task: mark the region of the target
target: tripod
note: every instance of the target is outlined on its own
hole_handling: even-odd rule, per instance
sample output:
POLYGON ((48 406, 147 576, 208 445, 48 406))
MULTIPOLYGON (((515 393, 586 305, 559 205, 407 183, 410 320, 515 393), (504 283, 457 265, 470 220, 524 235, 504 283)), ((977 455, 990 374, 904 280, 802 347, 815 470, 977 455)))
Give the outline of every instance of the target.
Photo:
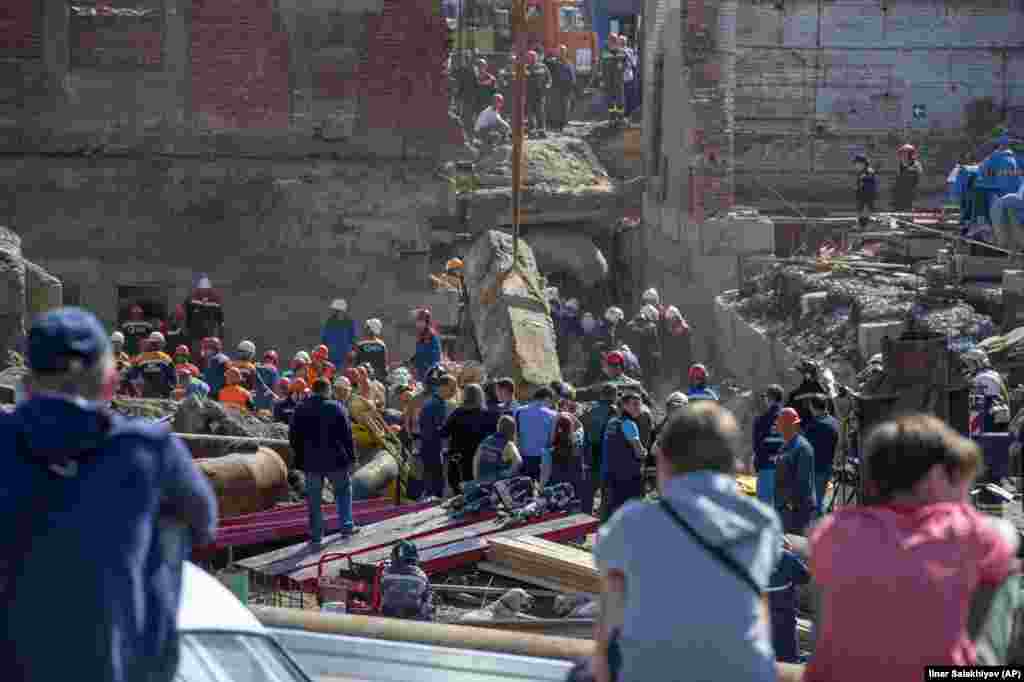
POLYGON ((834 461, 832 479, 833 485, 831 498, 826 508, 827 513, 833 512, 837 506, 850 506, 860 504, 862 500, 861 464, 859 444, 860 438, 858 400, 859 396, 854 392, 844 388, 839 395, 848 399, 848 408, 840 420, 840 430, 839 451, 834 461))

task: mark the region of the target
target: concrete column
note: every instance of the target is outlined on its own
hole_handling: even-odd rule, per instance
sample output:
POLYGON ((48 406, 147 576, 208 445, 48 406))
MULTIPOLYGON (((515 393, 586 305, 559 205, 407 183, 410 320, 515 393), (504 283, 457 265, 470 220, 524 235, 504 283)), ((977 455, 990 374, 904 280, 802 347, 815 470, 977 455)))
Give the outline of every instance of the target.
POLYGON ((726 210, 733 204, 734 188, 734 111, 736 44, 736 17, 738 0, 683 0, 682 34, 685 80, 688 84, 695 121, 687 142, 690 162, 685 181, 690 219, 699 223, 706 217, 726 210))
POLYGON ((191 66, 189 57, 190 51, 189 19, 190 7, 189 0, 164 0, 165 15, 164 20, 163 64, 169 87, 166 123, 172 127, 186 126, 191 120, 191 107, 190 100, 191 84, 190 80, 191 66))

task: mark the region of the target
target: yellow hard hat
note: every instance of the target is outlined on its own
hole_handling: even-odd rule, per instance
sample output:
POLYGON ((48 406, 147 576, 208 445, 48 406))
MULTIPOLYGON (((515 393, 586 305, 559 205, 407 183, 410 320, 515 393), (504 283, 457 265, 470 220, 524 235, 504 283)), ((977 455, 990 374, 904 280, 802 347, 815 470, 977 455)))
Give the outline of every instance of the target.
POLYGON ((464 264, 462 260, 458 258, 452 258, 447 261, 446 266, 446 270, 460 270, 463 268, 464 264))

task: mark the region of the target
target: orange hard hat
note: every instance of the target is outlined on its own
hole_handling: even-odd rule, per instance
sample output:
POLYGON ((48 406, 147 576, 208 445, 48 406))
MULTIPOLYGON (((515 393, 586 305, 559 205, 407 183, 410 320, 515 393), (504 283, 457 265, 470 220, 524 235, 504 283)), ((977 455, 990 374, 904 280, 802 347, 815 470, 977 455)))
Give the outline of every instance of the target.
POLYGON ((304 393, 308 388, 307 382, 303 378, 299 378, 291 381, 289 388, 289 392, 293 394, 296 393, 304 393))
POLYGON ((801 419, 796 409, 787 407, 780 411, 776 419, 777 423, 788 425, 798 425, 801 423, 801 419))
POLYGON ((236 368, 232 367, 227 369, 225 373, 225 382, 230 385, 231 384, 237 384, 241 382, 242 378, 240 371, 236 368))

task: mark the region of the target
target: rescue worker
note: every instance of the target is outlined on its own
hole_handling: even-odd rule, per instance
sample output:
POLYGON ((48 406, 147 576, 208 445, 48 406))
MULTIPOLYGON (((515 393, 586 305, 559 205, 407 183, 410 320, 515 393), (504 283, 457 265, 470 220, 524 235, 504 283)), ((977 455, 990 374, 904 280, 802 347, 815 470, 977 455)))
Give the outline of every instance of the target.
POLYGON ((272 409, 275 399, 275 389, 280 379, 278 368, 279 356, 275 350, 268 350, 263 355, 262 362, 257 366, 255 371, 256 387, 254 393, 254 402, 257 410, 267 410, 272 409))
POLYGON ((114 356, 118 371, 125 371, 129 369, 131 365, 131 358, 124 350, 126 340, 124 335, 121 331, 116 331, 111 334, 110 340, 112 348, 112 352, 114 356))
POLYGON ((202 340, 208 338, 222 338, 224 329, 224 314, 220 294, 214 290, 210 281, 206 275, 201 275, 195 287, 185 302, 185 323, 191 348, 198 353, 201 349, 202 340))
POLYGON ((665 417, 655 428, 652 434, 651 441, 651 450, 657 442, 659 437, 675 415, 689 404, 689 399, 685 394, 680 391, 675 391, 668 396, 666 400, 665 411, 665 417))
POLYGON ((230 358, 223 353, 221 341, 218 337, 208 337, 201 342, 201 353, 204 364, 202 379, 210 388, 211 395, 217 396, 225 384, 225 373, 230 365, 230 358))
POLYGON ((429 579, 419 565, 418 549, 412 541, 402 540, 393 546, 390 561, 384 570, 380 580, 381 600, 381 616, 423 621, 432 621, 434 613, 433 595, 429 579))
POLYGON ((498 420, 495 433, 489 435, 483 439, 477 449, 473 459, 473 479, 479 483, 490 483, 518 476, 522 466, 522 458, 516 443, 517 437, 515 418, 504 414, 498 420))
POLYGON ((620 389, 628 387, 641 394, 646 395, 639 382, 628 376, 625 372, 626 361, 624 353, 620 351, 613 351, 605 355, 603 369, 608 381, 607 382, 616 386, 620 389))
POLYGON ((142 306, 135 304, 129 308, 128 318, 121 326, 121 331, 125 339, 125 351, 130 358, 134 358, 143 352, 143 344, 154 330, 152 324, 143 319, 144 313, 142 306))
POLYGON ((207 399, 209 395, 209 386, 193 373, 194 366, 192 367, 183 367, 178 372, 178 385, 175 389, 174 394, 174 399, 179 400, 186 399, 193 396, 197 396, 201 399, 207 399))
POLYGON ((247 390, 251 392, 255 390, 257 382, 256 379, 256 367, 255 360, 256 348, 254 343, 249 340, 244 340, 238 343, 236 351, 237 356, 235 360, 231 362, 230 366, 238 371, 241 377, 241 385, 247 390))
MULTIPOLYGON (((616 350, 621 353, 624 359, 623 367, 626 376, 639 382, 642 375, 642 370, 639 358, 626 343, 621 343, 616 350)), ((628 335, 630 332, 628 325, 624 331, 624 335, 628 335)))
POLYGON ((358 336, 357 326, 354 320, 350 317, 348 304, 345 299, 335 299, 330 306, 330 316, 324 324, 321 335, 321 343, 328 348, 328 357, 336 359, 341 365, 340 369, 344 370, 346 361, 358 336))
POLYGON ((1012 147, 1009 135, 1003 134, 996 140, 997 148, 979 165, 979 175, 985 186, 996 189, 998 195, 1015 194, 1021 186, 1022 170, 1012 147))
POLYGON ((557 56, 551 59, 549 69, 553 77, 552 96, 549 108, 549 120, 552 128, 561 132, 568 123, 574 106, 576 89, 576 71, 573 59, 566 45, 559 45, 557 56))
MULTIPOLYGON (((585 429, 589 444, 590 459, 589 464, 592 474, 594 492, 603 489, 604 481, 603 459, 604 439, 606 429, 612 418, 618 416, 617 402, 618 398, 618 389, 615 384, 607 383, 601 387, 599 399, 593 402, 591 408, 587 414, 585 429)), ((583 504, 582 511, 587 514, 593 513, 593 494, 591 494, 589 507, 586 500, 581 499, 583 504)))
POLYGON ((79 680, 172 682, 180 659, 176 619, 180 599, 182 564, 192 546, 212 542, 216 525, 216 501, 209 484, 193 463, 187 447, 166 428, 144 420, 125 418, 107 409, 119 379, 107 334, 94 315, 77 308, 60 308, 36 317, 27 335, 28 398, 0 423, 0 447, 5 455, 4 474, 0 487, 0 516, 4 541, 0 556, 0 622, 6 635, 0 639, 3 680, 79 680), (55 618, 40 617, 42 612, 60 615, 55 618))
POLYGON ((290 385, 291 383, 289 379, 285 377, 281 377, 274 383, 274 405, 276 406, 279 402, 288 398, 290 391, 290 385))
POLYGON ((187 345, 181 344, 175 348, 173 360, 176 371, 184 368, 189 370, 192 376, 198 377, 200 373, 198 367, 191 363, 190 351, 187 345))
POLYGON ((497 145, 506 141, 512 133, 510 122, 505 120, 502 115, 504 108, 505 97, 500 94, 495 94, 492 103, 481 111, 475 120, 474 131, 475 136, 486 144, 497 145))
POLYGON ((755 418, 752 433, 754 459, 753 464, 756 476, 756 494, 759 500, 774 508, 776 459, 784 444, 781 434, 776 430, 777 417, 783 408, 784 393, 780 385, 770 385, 759 395, 763 412, 755 418))
POLYGON ((338 527, 342 538, 347 538, 361 531, 353 522, 351 469, 356 460, 354 441, 348 412, 342 404, 331 399, 332 387, 330 382, 321 377, 313 385, 312 395, 296 408, 290 423, 289 441, 294 453, 294 467, 304 472, 310 532, 310 546, 315 549, 322 544, 324 530, 322 503, 322 491, 325 477, 332 481, 338 516, 338 527))
POLYGON ((620 414, 610 420, 605 430, 602 453, 603 508, 601 516, 602 523, 606 521, 624 504, 631 499, 642 499, 644 495, 644 483, 642 467, 647 457, 647 450, 642 443, 636 420, 641 411, 642 401, 639 393, 626 389, 620 399, 620 414))
POLYGON ((528 130, 530 134, 542 138, 546 137, 546 104, 548 92, 552 86, 552 76, 547 66, 538 60, 538 53, 532 50, 527 53, 526 86, 526 109, 528 130))
POLYGON ((653 386, 661 374, 661 363, 662 355, 659 331, 660 312, 653 304, 645 304, 634 319, 628 325, 633 347, 635 347, 639 366, 639 375, 648 386, 653 386))
POLYGON ((689 386, 687 396, 691 402, 702 400, 707 400, 718 401, 720 396, 711 388, 708 385, 709 374, 706 368, 703 364, 695 364, 690 367, 688 374, 689 386))
POLYGON ((417 381, 423 382, 431 369, 439 365, 442 357, 441 339, 434 326, 431 312, 429 308, 422 308, 415 311, 415 321, 417 337, 415 355, 410 362, 415 368, 417 381))
POLYGON ((169 320, 165 334, 168 347, 176 348, 181 345, 187 345, 189 340, 185 323, 185 309, 183 305, 179 304, 175 309, 172 318, 169 320))
POLYGON ((291 418, 299 404, 303 401, 306 392, 308 388, 306 381, 302 378, 296 378, 288 383, 288 393, 286 398, 276 403, 273 412, 275 421, 286 424, 290 424, 291 418))
POLYGON ((306 379, 308 367, 311 361, 309 354, 305 351, 298 351, 295 355, 290 365, 289 371, 285 372, 285 376, 292 379, 297 378, 301 378, 306 379))
POLYGON ((612 306, 607 309, 604 316, 605 323, 603 330, 604 341, 607 346, 607 350, 614 350, 619 347, 621 342, 620 335, 620 326, 624 319, 624 312, 620 307, 612 306))
POLYGON ((894 195, 893 208, 897 211, 912 211, 918 188, 923 171, 923 167, 918 157, 916 148, 909 144, 903 144, 898 151, 899 160, 896 180, 894 186, 894 195))
POLYGON ((635 50, 629 46, 629 38, 621 34, 619 38, 621 50, 624 56, 623 75, 624 116, 628 119, 639 106, 640 93, 639 64, 635 50))
POLYGON ((254 409, 254 405, 252 393, 244 387, 242 374, 236 367, 229 367, 225 373, 225 385, 219 392, 217 396, 218 401, 226 406, 233 407, 244 412, 250 411, 254 409))
POLYGON ((808 423, 812 417, 807 401, 813 395, 819 394, 826 397, 830 414, 835 414, 835 405, 828 388, 822 378, 822 369, 819 363, 812 360, 804 360, 795 368, 801 375, 802 379, 801 383, 790 395, 785 406, 796 409, 801 418, 801 423, 808 423))
POLYGON ((839 422, 827 412, 827 403, 824 395, 814 395, 807 401, 811 417, 810 422, 803 426, 803 435, 810 444, 814 453, 815 463, 814 473, 817 516, 824 514, 824 499, 828 483, 832 475, 834 459, 839 440, 839 422))
POLYGON ((374 318, 365 321, 366 336, 356 344, 354 359, 352 364, 357 365, 369 364, 372 368, 376 377, 386 378, 389 364, 388 351, 387 346, 381 336, 383 326, 381 320, 374 318))
POLYGON ((626 62, 626 56, 622 51, 619 43, 617 34, 609 34, 607 41, 607 49, 601 60, 601 82, 608 104, 609 123, 613 125, 619 125, 623 123, 625 114, 625 89, 624 81, 626 62))
POLYGON ((311 385, 317 379, 322 378, 331 383, 336 375, 336 368, 334 364, 329 361, 329 350, 326 345, 322 344, 315 348, 311 356, 311 362, 306 369, 306 381, 311 385))
POLYGON ((857 172, 855 197, 858 216, 858 224, 863 228, 867 226, 871 215, 874 211, 879 191, 878 177, 868 158, 864 154, 859 154, 854 157, 854 165, 857 172))
POLYGON ((662 335, 663 363, 663 374, 665 382, 672 386, 678 386, 687 381, 687 373, 692 360, 690 327, 676 306, 669 306, 665 309, 662 335))
POLYGON ((514 380, 509 377, 504 377, 499 379, 495 384, 495 389, 497 401, 493 407, 493 411, 500 415, 514 415, 515 411, 519 409, 520 405, 516 398, 516 385, 514 380))
POLYGON ((813 448, 801 433, 801 420, 797 411, 790 407, 781 410, 776 420, 776 428, 784 440, 784 444, 776 460, 776 481, 775 506, 783 525, 784 533, 803 535, 812 521, 817 515, 817 505, 815 493, 814 472, 815 465, 813 448))
POLYGON ((649 288, 643 292, 641 299, 643 305, 650 305, 657 309, 659 319, 655 320, 660 322, 665 312, 666 308, 661 304, 659 292, 654 288, 649 288))
POLYGON ((177 377, 173 359, 163 351, 167 343, 162 333, 153 331, 150 335, 148 341, 149 350, 141 354, 135 361, 129 376, 133 383, 141 382, 142 388, 141 394, 143 398, 160 399, 168 399, 177 383, 177 377))
POLYGON ((435 370, 426 382, 430 396, 419 413, 418 426, 420 442, 419 457, 422 461, 423 473, 424 493, 427 497, 444 498, 445 480, 442 452, 444 444, 442 430, 448 415, 448 406, 446 398, 442 394, 440 388, 447 375, 442 375, 435 370))
POLYGON ((475 88, 474 107, 471 115, 468 120, 472 121, 476 119, 478 114, 492 102, 497 90, 498 84, 496 76, 490 72, 490 68, 486 60, 478 57, 477 62, 475 88))
POLYGON ((961 354, 961 362, 964 369, 964 377, 970 386, 972 394, 979 397, 984 404, 981 413, 982 418, 972 432, 993 432, 1003 430, 1010 424, 1009 413, 1010 397, 1006 382, 1002 375, 992 367, 988 355, 984 350, 976 348, 961 354))

